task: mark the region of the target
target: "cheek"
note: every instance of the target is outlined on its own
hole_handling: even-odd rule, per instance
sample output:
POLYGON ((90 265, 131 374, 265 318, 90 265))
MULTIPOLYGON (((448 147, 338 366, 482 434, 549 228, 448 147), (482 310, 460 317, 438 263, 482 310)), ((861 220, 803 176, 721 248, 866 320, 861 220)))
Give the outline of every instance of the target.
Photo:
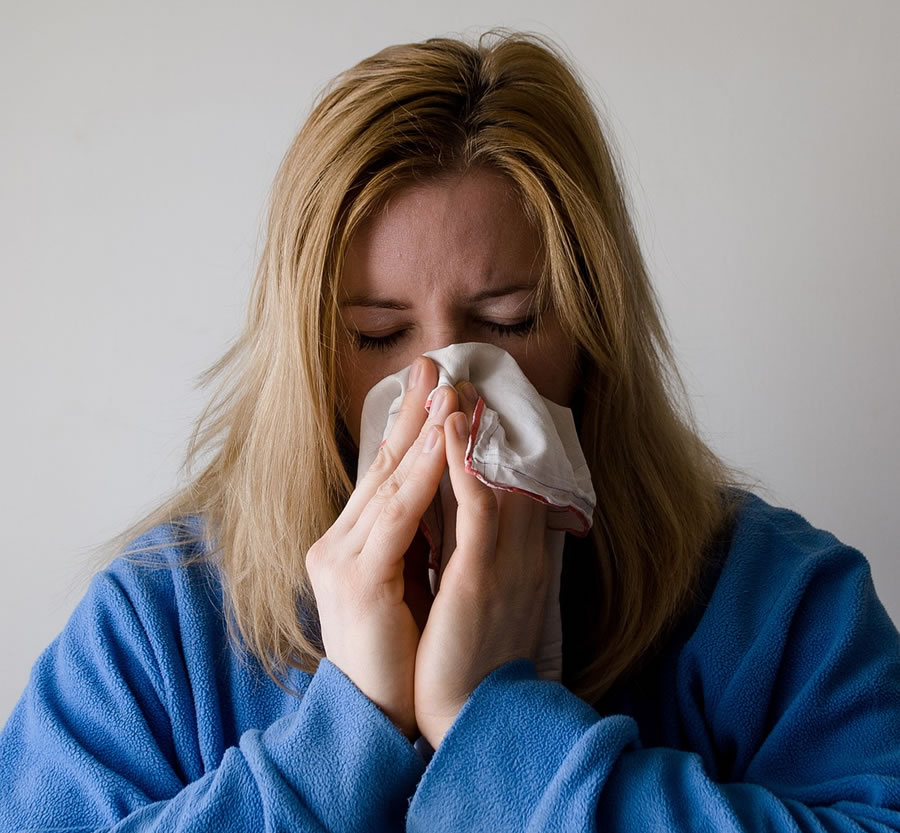
POLYGON ((552 343, 546 343, 528 350, 526 355, 514 356, 531 383, 542 396, 564 407, 571 407, 577 381, 575 349, 561 338, 552 343))
POLYGON ((342 370, 339 376, 340 411, 346 425, 355 443, 359 445, 362 409, 366 396, 370 389, 382 379, 401 368, 393 368, 382 358, 376 355, 370 356, 352 351, 342 358, 342 370))
POLYGON ((558 370, 550 369, 544 361, 532 367, 523 366, 523 370, 531 383, 540 395, 560 405, 568 407, 571 396, 571 387, 567 376, 558 370))

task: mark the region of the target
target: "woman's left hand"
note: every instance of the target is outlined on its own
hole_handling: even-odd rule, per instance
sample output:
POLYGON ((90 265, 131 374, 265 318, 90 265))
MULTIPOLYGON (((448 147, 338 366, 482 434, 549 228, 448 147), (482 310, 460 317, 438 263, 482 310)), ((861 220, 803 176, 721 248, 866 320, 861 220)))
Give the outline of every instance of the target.
POLYGON ((505 663, 518 658, 537 658, 552 567, 545 548, 546 506, 522 494, 491 488, 464 470, 464 457, 473 407, 459 398, 465 413, 455 412, 445 420, 445 447, 453 490, 458 504, 456 531, 457 545, 445 567, 418 646, 415 667, 414 699, 417 727, 435 750, 471 693, 487 675, 505 663))

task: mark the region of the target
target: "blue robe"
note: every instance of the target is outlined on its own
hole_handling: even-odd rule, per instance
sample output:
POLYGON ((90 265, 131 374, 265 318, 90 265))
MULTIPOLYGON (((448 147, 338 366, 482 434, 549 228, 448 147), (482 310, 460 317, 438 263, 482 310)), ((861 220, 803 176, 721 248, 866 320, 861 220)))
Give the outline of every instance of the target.
POLYGON ((314 675, 293 671, 288 680, 303 696, 290 696, 263 674, 255 660, 236 651, 226 636, 221 590, 212 566, 177 567, 186 545, 177 545, 171 527, 158 527, 137 543, 170 543, 158 556, 170 569, 137 566, 121 557, 96 576, 62 633, 37 660, 25 691, 0 736, 0 833, 16 830, 217 831, 420 831, 424 833, 538 831, 900 831, 900 635, 877 597, 865 556, 793 513, 749 494, 704 597, 647 664, 592 707, 557 683, 537 679, 532 661, 517 659, 491 672, 474 691, 433 756, 422 755, 333 663, 323 659, 314 675))

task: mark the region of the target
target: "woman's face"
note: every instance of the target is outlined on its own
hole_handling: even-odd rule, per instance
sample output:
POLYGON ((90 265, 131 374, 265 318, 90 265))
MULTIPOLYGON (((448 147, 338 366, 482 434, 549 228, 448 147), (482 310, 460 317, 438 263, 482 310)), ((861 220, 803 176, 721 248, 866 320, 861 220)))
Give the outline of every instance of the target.
POLYGON ((365 395, 378 381, 410 365, 420 354, 460 342, 476 341, 494 344, 509 352, 541 395, 560 405, 570 407, 575 389, 576 353, 571 337, 562 330, 554 308, 545 310, 541 329, 531 325, 533 290, 540 276, 539 238, 528 223, 505 179, 494 171, 478 170, 426 184, 402 187, 392 194, 385 208, 362 225, 349 244, 341 285, 341 313, 351 336, 340 345, 339 384, 349 406, 343 417, 355 443, 359 445, 360 419, 365 395))

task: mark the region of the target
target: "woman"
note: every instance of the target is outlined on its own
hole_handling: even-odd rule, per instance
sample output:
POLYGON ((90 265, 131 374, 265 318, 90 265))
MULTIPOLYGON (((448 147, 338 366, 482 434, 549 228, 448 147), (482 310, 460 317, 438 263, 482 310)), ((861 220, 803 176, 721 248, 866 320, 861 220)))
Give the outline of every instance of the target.
POLYGON ((61 636, 43 653, 0 741, 0 818, 2 829, 293 830, 900 830, 900 637, 875 595, 865 558, 792 512, 766 505, 702 443, 689 416, 607 142, 579 82, 550 44, 531 36, 490 35, 474 46, 446 38, 388 48, 339 76, 321 98, 284 160, 274 188, 266 243, 245 334, 211 371, 223 384, 198 424, 187 458, 209 457, 189 486, 121 538, 129 550, 98 574, 61 636), (540 396, 572 411, 598 497, 589 536, 567 538, 559 600, 548 592, 550 567, 543 547, 546 506, 467 476, 462 459, 478 392, 461 383, 424 408, 439 372, 425 353, 463 342, 491 343, 509 352, 540 396), (371 469, 357 473, 363 400, 376 381, 413 366, 402 409, 371 469), (418 524, 448 469, 458 507, 455 549, 432 599, 418 524), (563 633, 562 682, 538 679, 533 661, 544 611, 558 603, 563 633))

